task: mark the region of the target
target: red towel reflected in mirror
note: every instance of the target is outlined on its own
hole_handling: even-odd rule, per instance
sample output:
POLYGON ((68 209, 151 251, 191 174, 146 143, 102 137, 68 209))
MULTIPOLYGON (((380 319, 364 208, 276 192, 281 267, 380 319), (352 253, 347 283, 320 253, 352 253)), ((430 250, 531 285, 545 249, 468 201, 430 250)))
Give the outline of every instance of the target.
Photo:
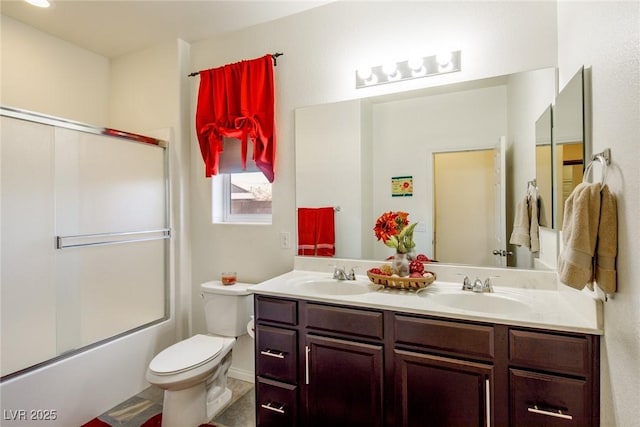
POLYGON ((321 208, 298 208, 298 255, 311 256, 323 256, 330 257, 335 256, 335 230, 334 207, 323 207, 321 208))

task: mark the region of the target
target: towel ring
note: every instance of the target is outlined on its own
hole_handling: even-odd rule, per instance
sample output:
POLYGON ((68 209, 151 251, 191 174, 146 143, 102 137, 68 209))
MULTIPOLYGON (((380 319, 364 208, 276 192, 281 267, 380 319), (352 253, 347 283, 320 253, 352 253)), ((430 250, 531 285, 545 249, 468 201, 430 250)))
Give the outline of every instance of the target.
POLYGON ((603 187, 606 181, 607 168, 608 162, 606 158, 603 155, 599 154, 594 156, 593 160, 589 162, 584 171, 583 178, 583 183, 589 182, 587 178, 591 171, 592 167, 596 160, 600 162, 602 166, 601 188, 603 187))

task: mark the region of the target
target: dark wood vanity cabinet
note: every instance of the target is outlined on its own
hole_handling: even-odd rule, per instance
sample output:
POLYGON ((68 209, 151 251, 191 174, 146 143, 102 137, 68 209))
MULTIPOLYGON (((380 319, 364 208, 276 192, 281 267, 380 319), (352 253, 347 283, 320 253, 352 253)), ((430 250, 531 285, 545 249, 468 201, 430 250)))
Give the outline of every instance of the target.
POLYGON ((298 323, 297 310, 298 303, 295 301, 270 298, 256 297, 255 304, 256 326, 255 325, 256 415, 257 425, 270 427, 295 426, 299 425, 299 415, 298 356, 299 352, 297 327, 298 323))
POLYGON ((394 360, 396 399, 395 411, 396 425, 409 427, 418 425, 441 426, 485 426, 494 425, 493 406, 494 385, 495 327, 488 325, 481 325, 397 314, 394 317, 394 360))
POLYGON ((307 382, 305 377, 306 401, 306 426, 333 426, 337 425, 371 427, 383 427, 383 349, 381 345, 374 345, 307 334, 306 339, 306 348, 309 358, 307 382))
POLYGON ((382 427, 384 410, 383 390, 384 378, 383 315, 381 311, 332 306, 308 302, 301 307, 301 317, 303 321, 305 362, 304 395, 306 408, 304 422, 305 426, 325 426, 382 427))
POLYGON ((259 296, 256 296, 256 409, 258 426, 343 426, 382 427, 385 403, 383 399, 384 375, 383 312, 259 296))
POLYGON ((491 415, 490 406, 491 385, 493 381, 493 366, 486 364, 476 363, 450 358, 418 353, 396 350, 394 359, 395 365, 396 410, 397 426, 486 426, 487 420, 491 415))
POLYGON ((551 331, 441 318, 256 295, 256 406, 258 426, 453 426, 599 426, 599 336, 551 331))

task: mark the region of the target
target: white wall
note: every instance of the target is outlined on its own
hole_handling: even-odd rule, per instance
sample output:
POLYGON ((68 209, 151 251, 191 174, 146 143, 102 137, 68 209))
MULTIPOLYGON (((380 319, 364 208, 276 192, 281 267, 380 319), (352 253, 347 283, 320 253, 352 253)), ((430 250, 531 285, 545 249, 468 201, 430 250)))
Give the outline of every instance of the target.
POLYGON ((640 406, 637 401, 640 391, 640 292, 640 230, 638 216, 640 209, 640 169, 637 162, 640 156, 640 5, 638 1, 620 2, 583 2, 561 1, 558 5, 558 54, 561 89, 581 66, 592 67, 593 133, 593 149, 596 153, 608 147, 612 150, 612 165, 608 168, 607 183, 617 196, 618 205, 618 293, 604 305, 604 318, 605 334, 602 340, 601 355, 601 426, 626 426, 637 425, 640 418, 640 406))
POLYGON ((108 122, 109 75, 109 63, 108 59, 34 29, 8 17, 0 15, 1 70, 0 103, 4 106, 19 108, 99 126, 106 126, 108 122))

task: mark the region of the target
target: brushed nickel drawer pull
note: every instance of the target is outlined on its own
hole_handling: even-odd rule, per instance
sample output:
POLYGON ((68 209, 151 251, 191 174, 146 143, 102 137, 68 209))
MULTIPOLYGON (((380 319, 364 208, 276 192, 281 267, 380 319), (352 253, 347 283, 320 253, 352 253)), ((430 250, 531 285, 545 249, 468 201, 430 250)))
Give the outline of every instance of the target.
POLYGON ((486 405, 485 409, 486 425, 489 427, 491 426, 491 385, 489 379, 485 379, 485 391, 486 405))
POLYGON ((527 408, 528 412, 544 415, 559 418, 570 420, 574 419, 571 415, 562 413, 562 411, 561 410, 553 411, 543 410, 538 408, 536 404, 532 407, 527 408))
POLYGON ((259 352, 263 355, 280 359, 284 359, 285 358, 285 354, 282 352, 276 351, 270 350, 272 349, 269 349, 259 352))
POLYGON ((275 405, 271 402, 266 403, 268 404, 261 404, 261 407, 268 410, 282 414, 285 414, 284 407, 285 406, 281 404, 279 407, 272 406, 275 405))
POLYGON ((311 350, 310 350, 309 346, 305 346, 305 384, 309 385, 307 384, 311 383, 309 381, 309 354, 311 350))

